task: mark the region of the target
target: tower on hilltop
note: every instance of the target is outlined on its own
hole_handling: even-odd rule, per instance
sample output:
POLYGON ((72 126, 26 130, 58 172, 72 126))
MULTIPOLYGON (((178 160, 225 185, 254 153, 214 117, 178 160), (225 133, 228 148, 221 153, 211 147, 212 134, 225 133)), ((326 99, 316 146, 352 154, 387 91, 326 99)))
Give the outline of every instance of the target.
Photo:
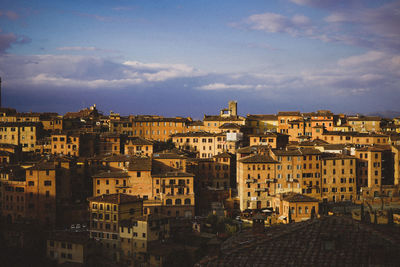
POLYGON ((237 116, 237 101, 229 101, 228 106, 228 110, 229 108, 230 115, 235 116, 237 116))

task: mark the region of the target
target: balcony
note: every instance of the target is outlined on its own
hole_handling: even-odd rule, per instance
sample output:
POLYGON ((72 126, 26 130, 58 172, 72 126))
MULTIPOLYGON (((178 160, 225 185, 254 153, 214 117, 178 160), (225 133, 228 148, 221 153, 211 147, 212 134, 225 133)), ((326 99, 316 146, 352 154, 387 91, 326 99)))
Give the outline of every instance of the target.
POLYGON ((271 182, 276 182, 276 179, 271 178, 267 178, 265 181, 266 183, 271 182))
POLYGON ((258 181, 255 179, 246 179, 245 182, 248 183, 254 183, 258 181))

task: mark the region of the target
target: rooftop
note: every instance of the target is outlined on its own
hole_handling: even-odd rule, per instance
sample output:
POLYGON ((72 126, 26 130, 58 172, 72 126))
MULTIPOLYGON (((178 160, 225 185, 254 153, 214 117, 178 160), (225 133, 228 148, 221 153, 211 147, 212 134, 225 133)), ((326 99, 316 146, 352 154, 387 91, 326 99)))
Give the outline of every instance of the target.
POLYGON ((278 119, 277 115, 273 114, 247 114, 247 119, 254 120, 278 120, 278 119))
POLYGON ((151 158, 145 157, 134 157, 133 159, 132 157, 129 163, 129 167, 128 170, 131 171, 151 171, 152 167, 152 162, 151 158))
POLYGON ((303 222, 281 225, 270 227, 267 232, 254 235, 251 230, 243 232, 224 242, 218 255, 205 257, 199 262, 194 266, 396 266, 400 260, 399 245, 400 233, 397 228, 392 226, 391 229, 383 229, 377 226, 360 223, 349 218, 332 216, 303 222))
POLYGON ((102 202, 116 204, 122 204, 127 203, 140 202, 144 200, 138 197, 139 196, 135 196, 119 193, 116 194, 105 194, 98 196, 94 197, 90 197, 89 196, 88 201, 97 202, 102 202))
POLYGON ((289 194, 285 194, 282 196, 282 200, 289 202, 319 202, 318 199, 313 198, 302 194, 292 193, 287 193, 289 194))
POLYGON ((95 178, 129 178, 128 172, 122 171, 104 171, 106 172, 101 172, 96 174, 91 177, 95 178))
POLYGON ((256 154, 257 155, 253 155, 240 159, 239 161, 243 163, 279 163, 273 159, 269 156, 268 155, 264 155, 256 154))
POLYGON ((130 137, 126 140, 126 144, 139 145, 151 145, 154 144, 150 141, 146 139, 139 137, 130 137))

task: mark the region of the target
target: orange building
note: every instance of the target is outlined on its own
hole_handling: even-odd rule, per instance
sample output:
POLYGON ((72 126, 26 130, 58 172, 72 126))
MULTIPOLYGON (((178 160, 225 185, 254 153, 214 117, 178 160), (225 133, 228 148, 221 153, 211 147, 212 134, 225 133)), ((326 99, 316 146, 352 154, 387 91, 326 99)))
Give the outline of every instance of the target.
POLYGON ((79 157, 80 156, 90 156, 94 154, 95 146, 95 135, 89 134, 67 133, 53 133, 51 136, 51 154, 59 154, 79 157))
POLYGON ((22 147, 22 151, 26 152, 31 151, 35 151, 36 145, 37 140, 41 138, 42 132, 42 127, 41 123, 35 122, 2 122, 0 125, 0 143, 6 144, 21 145, 22 147))
POLYGON ((169 118, 160 116, 150 115, 139 115, 135 116, 130 116, 127 118, 121 118, 118 120, 110 120, 110 132, 117 133, 127 134, 129 136, 133 136, 140 137, 152 140, 161 141, 167 141, 172 134, 183 133, 187 131, 187 123, 193 120, 190 118, 185 118, 179 117, 169 118))
POLYGON ((382 184, 382 150, 378 148, 370 147, 363 148, 355 150, 355 156, 358 160, 357 177, 357 184, 358 188, 363 187, 367 187, 380 189, 382 184))
POLYGON ((195 202, 194 195, 194 183, 193 174, 183 172, 179 169, 166 165, 164 160, 168 160, 169 164, 174 161, 174 165, 179 168, 178 163, 183 165, 179 166, 186 166, 179 160, 163 159, 139 158, 135 157, 130 159, 127 169, 120 171, 107 171, 99 173, 93 176, 93 191, 95 196, 103 194, 123 193, 140 196, 144 201, 144 214, 155 213, 159 213, 171 216, 183 216, 190 217, 194 215, 194 206, 195 202))
POLYGON ((277 115, 273 114, 247 114, 246 121, 246 125, 249 127, 253 129, 253 134, 261 134, 267 132, 277 132, 278 130, 278 119, 277 115))
POLYGON ((117 261, 119 260, 120 245, 119 238, 119 229, 121 221, 130 219, 142 216, 143 204, 143 199, 139 198, 140 197, 124 194, 110 194, 108 195, 102 195, 88 198, 90 214, 90 237, 94 238, 102 243, 104 248, 103 252, 107 254, 117 261))
POLYGON ((56 172, 54 164, 45 162, 34 165, 33 167, 26 169, 26 185, 25 190, 26 200, 26 218, 42 224, 54 224, 56 220, 56 172))
POLYGON ((228 108, 220 110, 220 115, 204 115, 203 122, 203 127, 201 130, 208 132, 215 133, 219 133, 224 131, 224 130, 220 128, 225 124, 235 124, 241 126, 247 125, 246 124, 246 118, 243 117, 238 115, 237 108, 237 102, 235 101, 229 101, 228 106, 228 108))
POLYGON ((356 199, 357 193, 357 188, 356 184, 357 180, 357 174, 356 172, 357 168, 356 158, 351 156, 347 156, 339 154, 322 154, 322 199, 326 199, 333 202, 342 201, 352 201, 356 199))
POLYGON ((142 156, 151 156, 153 153, 153 144, 152 142, 140 137, 130 137, 128 138, 127 138, 124 144, 124 154, 131 155, 142 156))
POLYGON ((252 146, 263 145, 268 146, 272 148, 285 148, 289 141, 289 136, 285 134, 277 133, 267 132, 263 134, 252 134, 248 135, 249 141, 249 145, 252 146))
POLYGON ((272 206, 271 201, 272 197, 275 193, 276 173, 276 164, 279 163, 267 155, 259 155, 257 154, 242 158, 237 162, 238 188, 238 194, 240 201, 240 210, 243 211, 247 209, 260 209, 272 206))
POLYGON ((197 157, 202 158, 209 158, 222 152, 231 150, 236 148, 234 143, 229 145, 226 138, 226 134, 222 133, 196 132, 189 132, 182 134, 176 134, 172 135, 172 140, 176 147, 180 149, 195 152, 197 153, 197 157))
POLYGON ((348 132, 323 132, 321 139, 326 141, 332 144, 356 144, 364 146, 373 145, 385 145, 389 144, 389 138, 387 135, 371 133, 348 132))
POLYGON ((313 113, 311 113, 311 127, 322 126, 328 131, 332 131, 334 126, 335 126, 335 119, 334 115, 331 111, 327 110, 318 110, 317 112, 313 113))
POLYGON ((294 222, 299 222, 310 219, 314 216, 317 217, 319 210, 319 203, 317 199, 305 195, 293 193, 288 193, 286 194, 281 194, 274 198, 273 205, 274 205, 274 209, 279 215, 282 220, 287 223, 294 222))
POLYGON ((352 129, 352 131, 363 132, 380 132, 381 128, 380 126, 382 119, 382 118, 375 116, 358 116, 350 117, 350 115, 347 119, 347 123, 352 129))
POLYGON ((278 115, 278 132, 284 134, 288 134, 290 125, 289 122, 292 121, 299 121, 303 119, 300 112, 298 111, 289 111, 285 112, 278 112, 277 117, 278 115))
POLYGON ((123 154, 124 150, 123 149, 123 143, 124 145, 126 139, 126 135, 115 133, 103 133, 99 135, 98 151, 100 155, 111 154, 111 155, 116 154, 123 154))

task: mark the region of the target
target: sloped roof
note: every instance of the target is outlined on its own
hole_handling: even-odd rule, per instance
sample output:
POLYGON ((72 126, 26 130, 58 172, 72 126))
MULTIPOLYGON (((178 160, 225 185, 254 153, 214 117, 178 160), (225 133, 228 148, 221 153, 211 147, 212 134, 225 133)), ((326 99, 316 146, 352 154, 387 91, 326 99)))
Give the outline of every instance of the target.
POLYGON ((240 159, 239 161, 243 163, 278 163, 278 162, 271 158, 271 157, 267 155, 263 155, 255 154, 257 155, 253 155, 240 159))
POLYGON ((122 204, 126 203, 139 202, 144 200, 138 197, 139 196, 135 196, 119 193, 116 194, 105 194, 98 196, 94 197, 90 197, 89 196, 88 201, 99 202, 103 202, 115 204, 122 204))
POLYGON ((132 157, 129 163, 129 167, 128 170, 131 171, 151 171, 152 167, 152 162, 151 158, 145 157, 134 157, 133 159, 132 157))

